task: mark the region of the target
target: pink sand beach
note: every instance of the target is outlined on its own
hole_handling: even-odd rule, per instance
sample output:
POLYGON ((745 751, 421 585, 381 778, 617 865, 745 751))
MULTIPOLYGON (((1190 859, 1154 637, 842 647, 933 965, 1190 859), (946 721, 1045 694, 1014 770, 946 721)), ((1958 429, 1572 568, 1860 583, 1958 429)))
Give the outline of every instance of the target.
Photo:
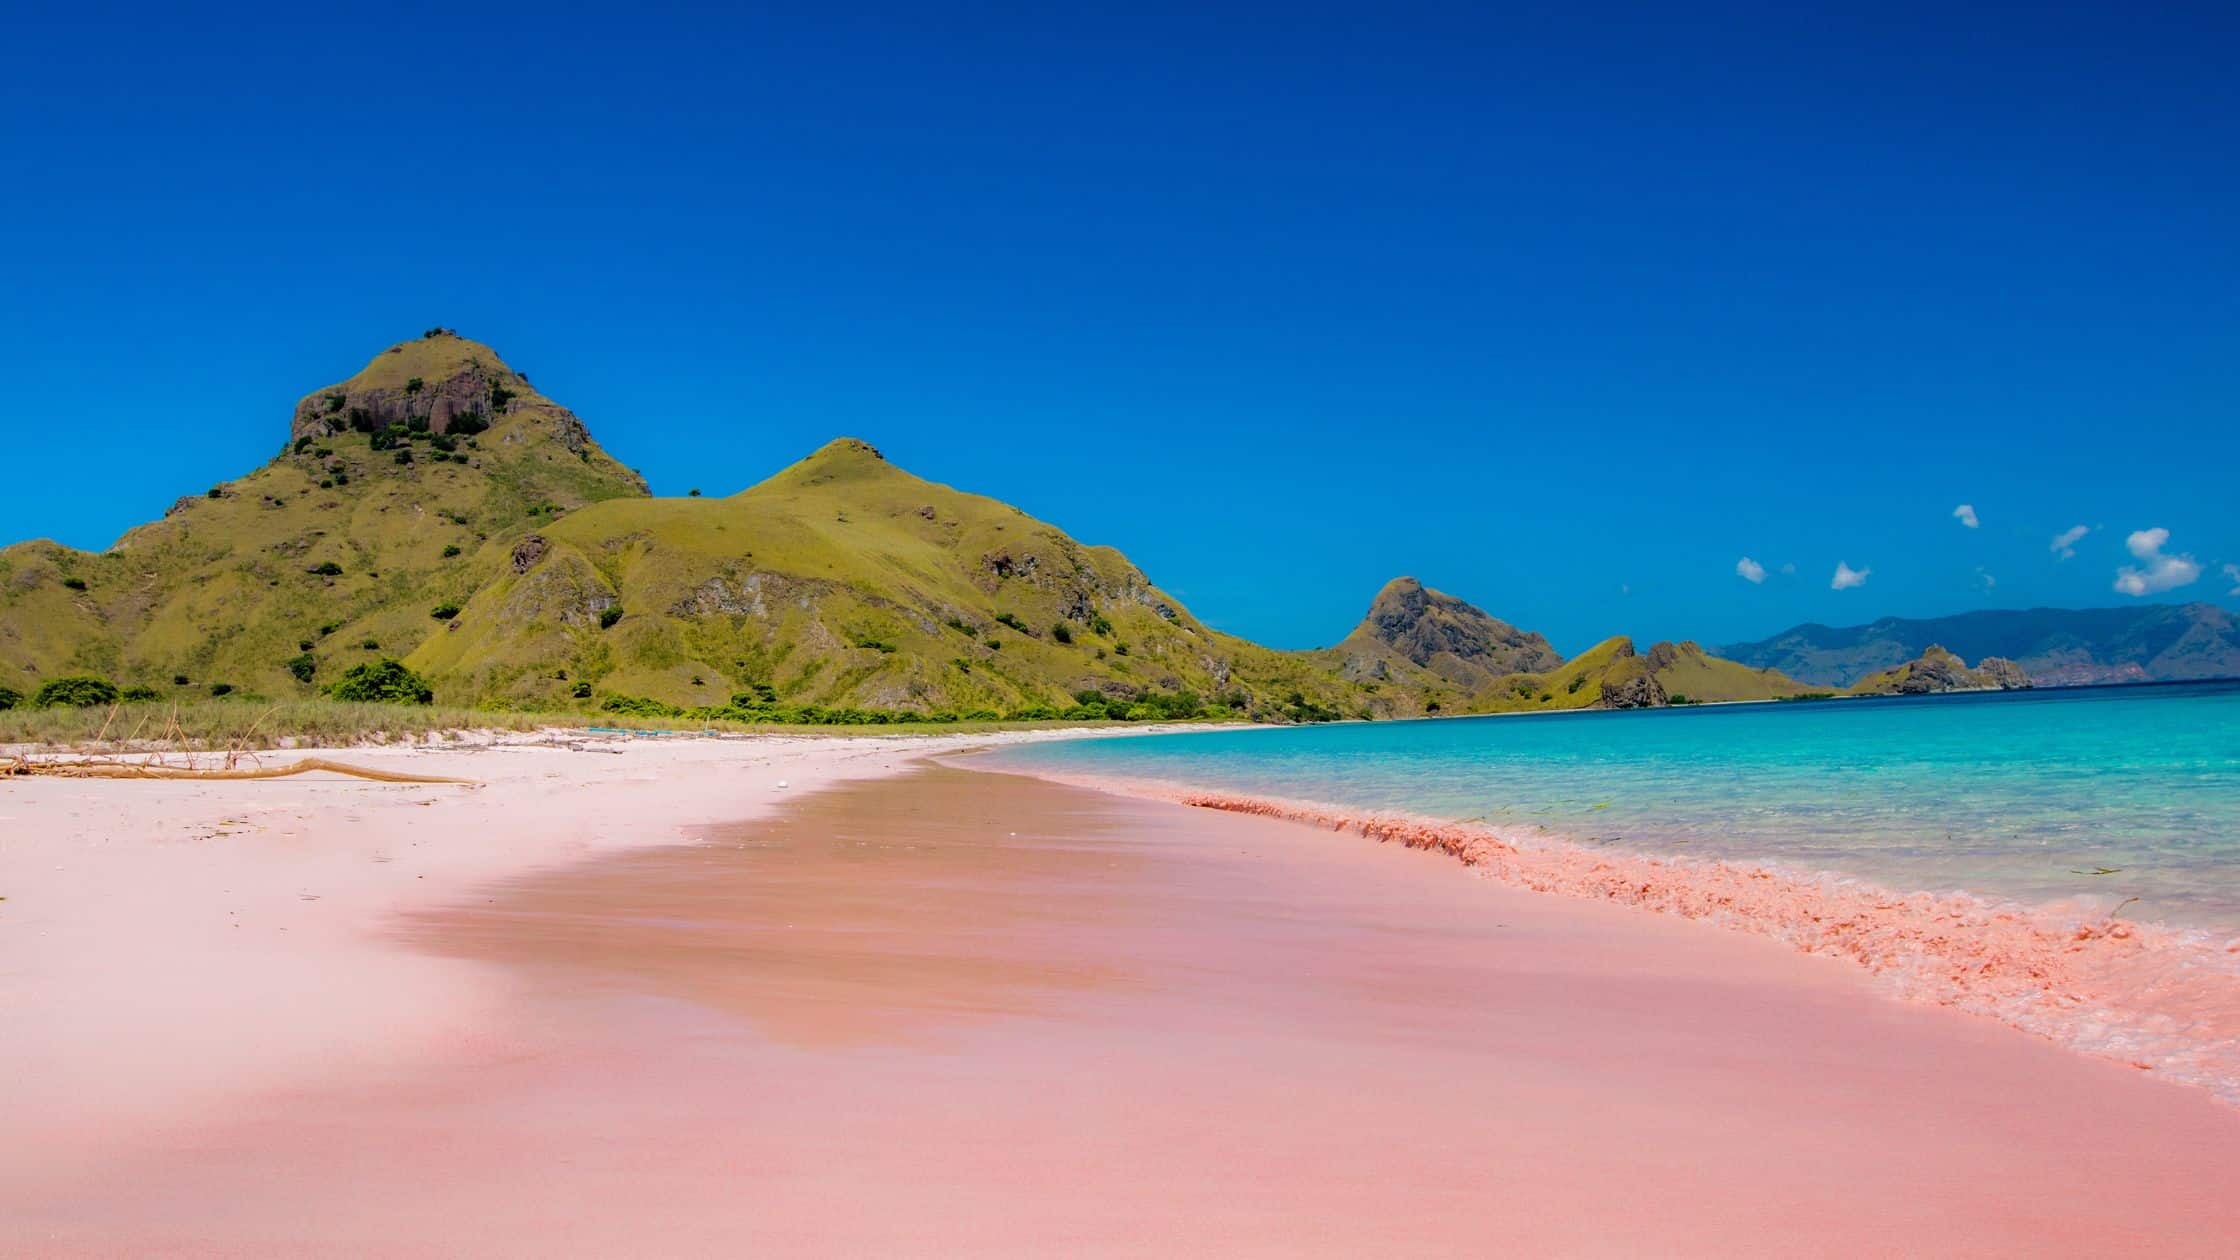
POLYGON ((667 741, 592 751, 517 745, 349 753, 354 760, 482 780, 480 788, 301 779, 246 784, 13 781, 0 787, 0 1187, 0 1252, 9 1255, 1349 1255, 2231 1254, 2240 1241, 2240 1114, 2211 1096, 1948 1007, 1897 1000, 1863 968, 1704 922, 1478 880, 1450 857, 1324 828, 926 762, 982 738, 667 741))

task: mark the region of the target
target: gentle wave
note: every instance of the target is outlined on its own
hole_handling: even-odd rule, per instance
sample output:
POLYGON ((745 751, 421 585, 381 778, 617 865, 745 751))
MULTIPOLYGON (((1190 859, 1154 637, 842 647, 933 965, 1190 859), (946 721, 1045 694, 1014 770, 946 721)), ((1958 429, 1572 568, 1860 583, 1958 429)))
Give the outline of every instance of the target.
POLYGON ((1807 953, 1846 959, 1868 970, 1895 996, 1988 1017, 2078 1051, 2209 1090, 2222 1101, 2240 1108, 2240 937, 2126 921, 2116 912, 2075 902, 2032 906, 1960 892, 1902 894, 1842 875, 1792 872, 1757 864, 1588 848, 1560 837, 1331 804, 1211 791, 1173 782, 1058 772, 1030 766, 1017 768, 1044 779, 1125 795, 1291 821, 1446 854, 1484 876, 1530 891, 1627 905, 1769 937, 1807 953))

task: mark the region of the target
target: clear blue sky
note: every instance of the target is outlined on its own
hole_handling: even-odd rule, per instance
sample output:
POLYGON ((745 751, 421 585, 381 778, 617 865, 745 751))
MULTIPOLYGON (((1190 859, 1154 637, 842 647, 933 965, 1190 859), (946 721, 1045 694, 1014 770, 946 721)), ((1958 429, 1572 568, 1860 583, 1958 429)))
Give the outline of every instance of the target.
POLYGON ((293 399, 434 323, 492 343, 664 493, 737 490, 841 433, 864 437, 919 474, 1007 499, 1089 541, 1115 543, 1212 624, 1286 647, 1336 640, 1385 578, 1409 572, 1577 649, 1608 633, 1729 641, 1810 619, 1840 624, 1983 607, 2233 598, 2240 532, 2240 19, 2233 8, 1820 6, 1233 7, 1099 17, 1038 6, 740 15, 633 6, 611 18, 394 3, 332 16, 301 5, 224 18, 79 6, 13 16, 0 73, 0 410, 9 468, 0 539, 47 536, 90 548, 278 449, 293 399), (2134 557, 2126 538, 2159 527, 2168 540, 2134 557), (2090 526, 2064 561, 2051 539, 2090 526), (1869 577, 1831 590, 1838 562, 1869 577), (2148 590, 2115 589, 2128 564, 2148 590))

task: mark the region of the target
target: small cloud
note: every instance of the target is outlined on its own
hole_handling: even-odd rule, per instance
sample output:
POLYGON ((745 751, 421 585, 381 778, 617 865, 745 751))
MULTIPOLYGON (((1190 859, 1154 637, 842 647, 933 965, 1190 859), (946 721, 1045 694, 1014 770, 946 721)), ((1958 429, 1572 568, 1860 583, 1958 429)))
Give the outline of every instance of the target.
POLYGON ((1783 575, 1794 576, 1797 571, 1796 565, 1792 562, 1782 564, 1780 571, 1783 575))
POLYGON ((2136 597, 2165 591, 2190 584, 2199 578, 2202 566, 2189 554, 2163 554, 2161 549, 2169 540, 2169 530, 2158 527, 2134 532, 2127 537, 2126 546, 2140 565, 2120 567, 2114 586, 2115 591, 2136 597))
POLYGON ((1951 515, 1965 527, 1971 529, 1979 528, 1979 520, 1973 506, 1969 504, 1961 504, 1952 511, 1951 515))
POLYGON ((2089 526, 2079 524, 2056 535, 2052 540, 2050 548, 2058 560, 2067 560, 2075 555, 2074 545, 2083 539, 2091 531, 2089 526))
POLYGON ((1766 571, 1763 565, 1745 555, 1738 562, 1735 569, 1736 575, 1753 584, 1762 584, 1766 576, 1766 571))
POLYGON ((1872 572, 1871 568, 1852 569, 1847 563, 1839 561, 1830 584, 1832 590, 1847 590, 1863 585, 1872 572))
POLYGON ((1997 582, 1995 577, 1985 569, 1979 566, 1976 571, 1977 583, 1981 590, 1987 593, 1996 588, 1997 582))
POLYGON ((2235 583, 2234 589, 2227 594, 2240 597, 2240 564, 2229 564, 2222 565, 2225 575, 2235 583))

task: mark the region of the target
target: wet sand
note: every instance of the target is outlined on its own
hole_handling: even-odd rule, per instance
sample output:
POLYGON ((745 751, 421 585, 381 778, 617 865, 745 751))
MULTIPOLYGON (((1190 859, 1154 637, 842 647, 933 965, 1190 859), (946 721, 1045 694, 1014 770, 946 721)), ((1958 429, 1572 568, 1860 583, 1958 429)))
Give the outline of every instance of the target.
POLYGON ((931 767, 802 797, 779 817, 705 830, 698 845, 641 849, 524 874, 442 909, 391 920, 394 947, 479 973, 502 996, 439 1047, 274 1084, 215 1117, 77 1172, 0 1191, 23 1254, 1222 1254, 2229 1254, 2240 1233, 2240 1117, 2208 1098, 1966 1016, 1885 1000, 1852 968, 1690 922, 1527 893, 1466 876, 1447 859, 1291 823, 1131 800, 1010 776, 931 767))

